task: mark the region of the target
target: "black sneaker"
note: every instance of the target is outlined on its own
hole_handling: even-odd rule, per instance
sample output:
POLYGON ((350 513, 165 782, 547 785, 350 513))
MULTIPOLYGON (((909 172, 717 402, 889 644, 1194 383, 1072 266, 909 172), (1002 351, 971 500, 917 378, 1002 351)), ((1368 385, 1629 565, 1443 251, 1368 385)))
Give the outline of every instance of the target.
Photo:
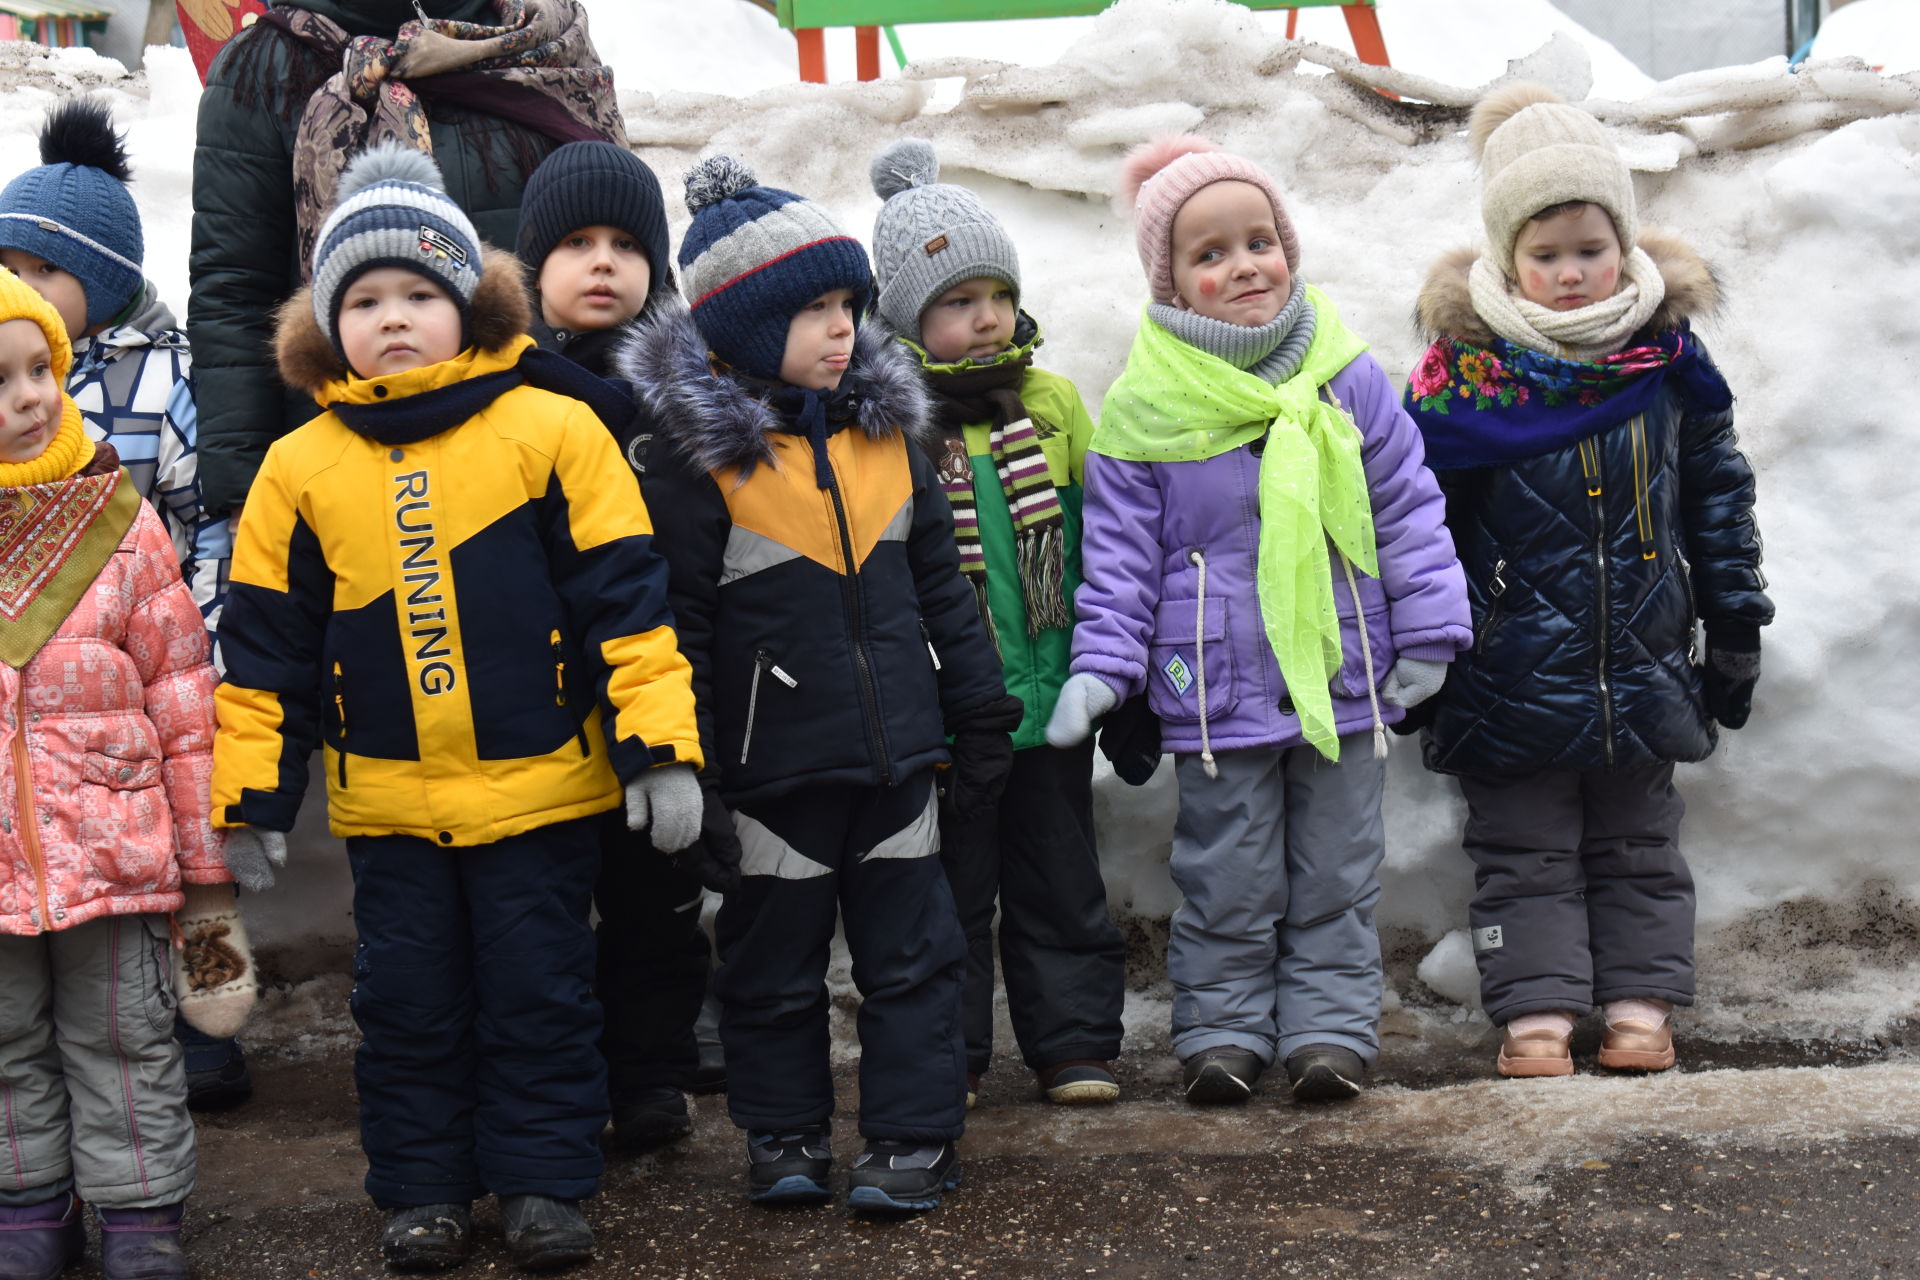
POLYGON ((825 1125, 782 1132, 752 1131, 748 1133, 749 1201, 767 1205, 818 1203, 832 1198, 828 1185, 832 1165, 829 1127, 825 1125))
POLYGON ((941 1191, 954 1189, 962 1179, 953 1142, 918 1144, 872 1140, 854 1163, 850 1176, 849 1209, 857 1213, 902 1214, 934 1209, 939 1203, 941 1191))
POLYGON ((1300 1101, 1341 1101, 1357 1096, 1362 1091, 1366 1072, 1365 1065, 1356 1053, 1343 1047, 1330 1045, 1310 1045, 1289 1056, 1286 1065, 1294 1098, 1300 1101))
POLYGON ((472 1250, 470 1205, 465 1203, 444 1203, 406 1208, 390 1212, 382 1243, 382 1253, 390 1269, 403 1272, 437 1271, 457 1266, 466 1260, 472 1250))
POLYGON ((552 1271, 591 1260, 594 1253, 594 1237, 576 1201, 534 1194, 499 1196, 499 1201, 506 1244, 512 1262, 521 1270, 533 1272, 552 1271))
POLYGON ((1235 1047, 1219 1047, 1202 1051, 1186 1061, 1184 1068, 1185 1095, 1189 1102, 1200 1104, 1233 1104, 1244 1102, 1252 1093, 1254 1085, 1264 1070, 1264 1064, 1256 1053, 1235 1047))
POLYGON ((685 1136, 691 1132, 692 1123, 685 1096, 679 1089, 670 1085, 660 1085, 644 1091, 629 1099, 616 1102, 612 1105, 610 1147, 620 1153, 639 1153, 653 1150, 685 1136))

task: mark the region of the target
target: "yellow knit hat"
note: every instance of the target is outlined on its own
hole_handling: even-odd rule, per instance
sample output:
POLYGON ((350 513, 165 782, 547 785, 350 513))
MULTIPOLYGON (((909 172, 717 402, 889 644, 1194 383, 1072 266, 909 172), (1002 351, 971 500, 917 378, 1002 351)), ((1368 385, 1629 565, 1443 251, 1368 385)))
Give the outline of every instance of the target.
POLYGON ((64 323, 51 303, 22 281, 10 270, 0 266, 0 322, 21 319, 32 319, 43 331, 50 350, 56 381, 64 388, 72 363, 72 351, 64 323))

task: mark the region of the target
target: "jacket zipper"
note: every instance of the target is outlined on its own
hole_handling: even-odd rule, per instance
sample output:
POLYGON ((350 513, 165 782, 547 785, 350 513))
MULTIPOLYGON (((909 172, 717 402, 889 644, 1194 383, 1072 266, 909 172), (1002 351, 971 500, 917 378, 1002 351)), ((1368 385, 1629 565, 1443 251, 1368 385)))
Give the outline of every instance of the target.
MULTIPOLYGON (((568 701, 564 681, 565 664, 561 632, 556 628, 550 632, 550 642, 556 678, 555 702, 557 707, 566 708, 568 701)), ((590 751, 583 720, 574 719, 575 737, 583 757, 588 756, 590 751)))
POLYGON ((337 750, 337 784, 344 789, 347 785, 347 723, 344 707, 344 683, 341 663, 336 661, 333 666, 334 701, 339 729, 340 744, 337 750))
POLYGON ((757 699, 762 675, 770 660, 770 655, 765 648, 756 649, 749 695, 749 703, 739 762, 743 767, 748 761, 752 736, 757 713, 757 699))
POLYGON ((17 814, 20 839, 30 872, 35 878, 39 917, 36 931, 50 931, 50 911, 43 854, 39 841, 37 814, 34 807, 30 756, 26 741, 27 726, 26 683, 24 668, 20 675, 15 714, 15 729, 12 747, 15 767, 17 814))
POLYGON ((1499 622, 1503 611, 1505 594, 1509 586, 1504 577, 1504 570, 1507 566, 1507 560, 1503 558, 1497 561, 1489 583, 1487 593, 1491 601, 1487 617, 1483 623, 1475 644, 1475 654, 1484 654, 1488 640, 1499 622))
POLYGON ((936 673, 942 670, 942 665, 936 649, 931 639, 930 632, 924 618, 919 618, 919 625, 923 639, 931 660, 933 669, 936 673))
POLYGON ((1613 711, 1608 666, 1610 646, 1610 613, 1609 564, 1599 445, 1593 441, 1580 441, 1580 448, 1594 530, 1594 548, 1596 567, 1596 603, 1598 611, 1598 639, 1596 672, 1600 703, 1603 756, 1607 768, 1611 769, 1616 761, 1613 734, 1613 711))
POLYGON ((855 575, 856 565, 846 512, 836 475, 829 460, 827 465, 828 489, 834 510, 843 560, 842 590, 859 684, 860 697, 869 732, 878 748, 880 777, 883 785, 892 786, 896 783, 884 724, 879 714, 877 689, 873 673, 873 664, 865 636, 864 609, 855 575))

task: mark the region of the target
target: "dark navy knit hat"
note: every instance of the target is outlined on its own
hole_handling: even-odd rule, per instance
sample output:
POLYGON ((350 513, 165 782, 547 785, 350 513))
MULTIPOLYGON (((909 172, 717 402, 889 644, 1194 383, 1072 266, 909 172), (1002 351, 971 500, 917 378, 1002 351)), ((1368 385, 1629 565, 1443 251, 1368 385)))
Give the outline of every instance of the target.
POLYGON ((777 378, 791 320, 808 302, 840 288, 853 291, 856 315, 865 316, 872 298, 872 276, 867 254, 858 241, 845 234, 820 205, 790 192, 758 185, 753 169, 732 157, 718 156, 702 161, 686 177, 686 202, 693 216, 678 257, 696 325, 715 355, 736 369, 758 377, 777 378))
POLYGON ((342 296, 356 278, 379 267, 400 267, 441 284, 462 314, 463 336, 468 330, 470 305, 482 272, 482 245, 471 221, 446 191, 440 170, 426 153, 385 142, 353 159, 340 178, 338 202, 319 230, 312 268, 312 305, 323 334, 339 349, 337 322, 342 296))
POLYGON ((651 267, 650 296, 674 290, 667 224, 661 187, 655 173, 628 148, 595 139, 565 144, 549 155, 527 180, 522 199, 515 255, 536 274, 560 239, 572 232, 594 226, 609 226, 625 232, 638 242, 651 267))
POLYGON ((87 328, 103 324, 125 308, 142 286, 143 234, 140 216, 126 185, 132 176, 122 140, 115 132, 108 107, 94 100, 73 100, 52 110, 39 136, 42 165, 21 173, 0 192, 0 247, 28 252, 74 275, 81 283, 86 299, 87 328))

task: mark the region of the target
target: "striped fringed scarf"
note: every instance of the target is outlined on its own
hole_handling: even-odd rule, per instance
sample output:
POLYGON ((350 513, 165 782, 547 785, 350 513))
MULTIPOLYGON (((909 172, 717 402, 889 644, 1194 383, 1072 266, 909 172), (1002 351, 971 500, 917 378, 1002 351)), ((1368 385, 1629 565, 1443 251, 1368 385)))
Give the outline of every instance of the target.
POLYGON ((974 588, 982 617, 997 648, 998 639, 988 602, 986 560, 975 496, 973 468, 964 439, 964 426, 985 420, 990 424, 989 451, 1011 515, 1028 634, 1033 635, 1046 628, 1071 626, 1075 618, 1065 592, 1065 541, 1064 516, 1038 432, 1020 397, 1020 388, 1032 358, 1031 350, 988 366, 937 366, 927 370, 940 437, 928 445, 953 513, 962 571, 974 588))

